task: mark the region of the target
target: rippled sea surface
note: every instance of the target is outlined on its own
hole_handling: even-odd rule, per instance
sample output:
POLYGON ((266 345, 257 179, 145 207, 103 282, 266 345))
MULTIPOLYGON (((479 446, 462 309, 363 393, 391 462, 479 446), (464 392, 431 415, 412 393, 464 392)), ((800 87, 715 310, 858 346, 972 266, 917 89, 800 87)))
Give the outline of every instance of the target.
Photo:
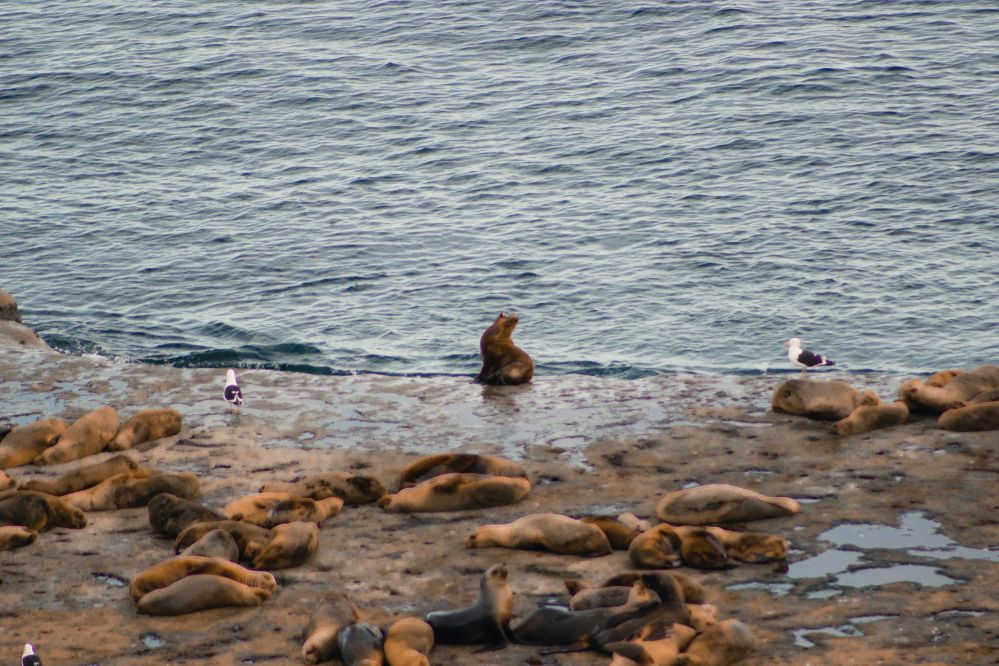
POLYGON ((993 2, 440 2, 58 2, 6 3, 0 28, 0 286, 19 298, 25 321, 60 349, 183 365, 241 365, 323 372, 476 373, 479 335, 501 309, 523 317, 515 338, 547 373, 583 372, 629 377, 679 370, 750 373, 787 367, 782 341, 794 334, 847 369, 905 373, 999 361, 999 5, 993 2))

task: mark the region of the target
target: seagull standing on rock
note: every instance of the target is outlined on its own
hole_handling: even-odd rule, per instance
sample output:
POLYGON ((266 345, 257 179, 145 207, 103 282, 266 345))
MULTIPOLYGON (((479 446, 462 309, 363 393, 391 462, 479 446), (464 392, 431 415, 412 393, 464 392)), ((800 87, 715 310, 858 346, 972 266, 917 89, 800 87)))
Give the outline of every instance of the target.
POLYGON ((809 368, 822 366, 833 366, 836 364, 824 356, 802 349, 800 338, 795 337, 788 340, 785 345, 788 349, 787 355, 790 362, 802 369, 802 375, 807 377, 807 371, 809 368))
POLYGON ((235 407, 238 412, 244 401, 243 396, 236 377, 235 371, 231 369, 227 369, 226 383, 223 394, 226 401, 235 407))

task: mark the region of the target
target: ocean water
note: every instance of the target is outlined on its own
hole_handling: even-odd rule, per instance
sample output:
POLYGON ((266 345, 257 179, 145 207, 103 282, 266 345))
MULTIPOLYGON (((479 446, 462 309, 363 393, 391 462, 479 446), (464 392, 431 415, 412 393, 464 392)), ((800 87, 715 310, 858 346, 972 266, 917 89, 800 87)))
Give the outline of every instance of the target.
POLYGON ((175 365, 267 367, 322 373, 475 374, 479 336, 501 309, 522 315, 515 338, 546 374, 585 373, 630 378, 669 372, 755 373, 788 369, 782 341, 796 334, 848 370, 904 374, 999 361, 999 4, 989 1, 907 2, 392 2, 42 1, 4 4, 0 33, 0 286, 18 297, 25 321, 58 349, 175 365))

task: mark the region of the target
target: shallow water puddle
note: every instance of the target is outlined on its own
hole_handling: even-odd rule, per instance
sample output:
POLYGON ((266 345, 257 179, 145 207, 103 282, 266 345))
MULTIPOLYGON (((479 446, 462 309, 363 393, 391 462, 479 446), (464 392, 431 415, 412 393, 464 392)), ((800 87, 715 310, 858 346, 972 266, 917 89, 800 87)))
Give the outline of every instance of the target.
POLYGON ((108 585, 114 587, 125 587, 128 581, 116 575, 105 573, 96 572, 91 574, 94 577, 108 585))
POLYGON ((876 615, 874 616, 862 616, 850 619, 850 623, 834 627, 806 628, 793 630, 794 640, 794 645, 807 649, 817 646, 814 642, 808 640, 807 636, 813 634, 821 634, 836 637, 858 637, 863 636, 863 632, 856 626, 895 617, 887 615, 876 615))
POLYGON ((156 633, 148 633, 140 636, 141 640, 146 647, 151 649, 155 649, 163 646, 164 642, 156 633))
POLYGON ((910 555, 943 559, 957 558, 966 559, 980 559, 999 562, 999 550, 975 549, 961 546, 944 535, 939 533, 940 524, 928 518, 921 512, 909 512, 901 515, 901 523, 899 527, 875 524, 845 524, 837 526, 819 535, 819 539, 830 542, 838 546, 852 545, 865 550, 878 548, 885 549, 906 549, 910 555))

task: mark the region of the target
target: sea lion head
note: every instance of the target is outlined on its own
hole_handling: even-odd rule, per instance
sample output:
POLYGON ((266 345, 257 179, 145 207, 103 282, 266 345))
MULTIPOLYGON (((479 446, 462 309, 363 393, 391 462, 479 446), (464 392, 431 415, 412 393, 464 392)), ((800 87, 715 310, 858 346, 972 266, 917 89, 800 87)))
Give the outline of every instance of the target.
POLYGON ((495 564, 485 571, 485 579, 494 581, 505 582, 508 576, 508 570, 504 564, 495 564))

